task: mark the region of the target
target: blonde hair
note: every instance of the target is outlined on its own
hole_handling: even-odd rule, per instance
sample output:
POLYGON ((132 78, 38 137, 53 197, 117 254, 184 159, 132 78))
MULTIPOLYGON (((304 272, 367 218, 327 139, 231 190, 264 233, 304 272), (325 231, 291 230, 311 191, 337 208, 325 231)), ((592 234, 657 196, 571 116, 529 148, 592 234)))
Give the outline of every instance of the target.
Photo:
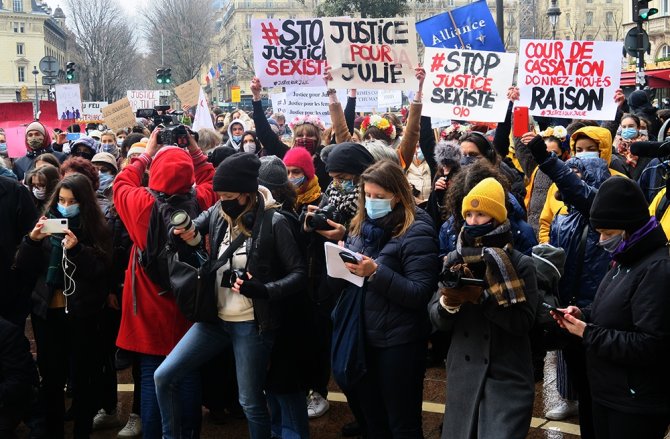
POLYGON ((293 135, 294 139, 300 137, 302 137, 304 133, 308 136, 316 138, 319 143, 321 140, 321 130, 314 125, 310 123, 303 123, 303 124, 296 126, 293 131, 293 135))
POLYGON ((112 130, 106 130, 100 135, 100 139, 101 141, 104 136, 110 136, 114 139, 113 140, 115 144, 117 140, 116 135, 112 130))
POLYGON ((252 234, 252 231, 247 228, 244 222, 244 218, 247 213, 254 213, 257 207, 258 203, 258 192, 253 193, 240 193, 248 196, 248 200, 246 204, 245 208, 239 216, 234 220, 225 213, 221 207, 219 207, 220 213, 226 222, 236 228, 242 233, 249 238, 252 234))
POLYGON ((350 231, 352 235, 361 235, 362 226, 366 218, 365 201, 365 192, 364 187, 365 183, 373 183, 394 194, 398 200, 398 204, 402 209, 402 219, 394 228, 393 233, 393 237, 397 237, 406 233, 414 221, 415 217, 415 201, 408 181, 402 169, 399 165, 389 160, 380 160, 369 167, 360 175, 359 206, 356 214, 352 220, 350 226, 350 231))

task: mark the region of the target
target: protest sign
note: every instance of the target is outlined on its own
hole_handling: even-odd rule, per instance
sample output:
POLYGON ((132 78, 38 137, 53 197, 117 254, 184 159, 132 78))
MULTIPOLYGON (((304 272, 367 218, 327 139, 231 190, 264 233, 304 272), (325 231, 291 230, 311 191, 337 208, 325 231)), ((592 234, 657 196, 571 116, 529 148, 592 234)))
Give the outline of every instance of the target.
POLYGON ((486 2, 481 0, 423 20, 416 24, 416 29, 426 47, 436 47, 457 49, 491 51, 500 52, 505 52, 504 45, 500 37, 494 20, 486 2))
MULTIPOLYGON (((199 96, 200 89, 200 85, 196 79, 192 79, 188 81, 175 87, 175 93, 181 102, 182 105, 193 106, 197 105, 199 96)), ((141 107, 144 108, 150 108, 148 107, 141 107)))
POLYGON ((521 40, 520 48, 518 82, 520 90, 520 100, 518 105, 529 107, 531 116, 540 116, 601 120, 613 120, 616 114, 617 106, 614 100, 614 94, 619 87, 622 56, 622 42, 588 41, 559 41, 521 40))
POLYGON ((323 42, 323 27, 321 19, 313 18, 305 19, 252 19, 251 26, 255 73, 265 87, 323 86, 322 77, 325 71, 326 61, 323 42))
MULTIPOLYGON (((312 114, 318 116, 323 122, 326 127, 331 126, 331 121, 329 109, 329 98, 326 93, 327 89, 324 87, 316 88, 297 89, 289 89, 284 93, 277 94, 271 96, 273 110, 284 114, 288 123, 297 116, 312 114)), ((340 102, 346 102, 346 92, 340 89, 337 93, 340 102)))
POLYGON ((25 156, 27 151, 26 146, 26 126, 22 125, 22 126, 7 128, 5 130, 5 134, 7 146, 7 152, 9 158, 16 158, 25 156))
MULTIPOLYGON (((356 111, 361 112, 369 112, 378 109, 379 90, 363 89, 358 89, 356 92, 356 111)), ((342 101, 344 106, 347 101, 342 101)))
POLYGON ((387 108, 397 108, 402 106, 402 92, 399 90, 377 90, 378 94, 378 109, 381 111, 386 111, 387 108))
POLYGON ((105 124, 111 129, 115 131, 124 128, 132 127, 136 123, 135 114, 132 109, 129 99, 126 97, 102 108, 101 110, 104 117, 105 124))
POLYGON ((170 96, 170 90, 127 90, 127 97, 130 103, 132 111, 135 112, 139 109, 148 109, 160 105, 160 96, 170 96))
POLYGON ((101 109, 109 104, 106 102, 82 102, 82 113, 79 119, 85 121, 99 121, 103 120, 101 109))
POLYGON ((214 130, 214 126, 210 115, 207 98, 204 92, 200 86, 199 89, 199 98, 197 102, 196 112, 192 126, 192 129, 195 131, 205 128, 212 130, 214 130))
POLYGON ((55 84, 58 120, 78 119, 81 117, 82 109, 82 104, 79 84, 55 84))
POLYGON ((418 85, 414 70, 418 63, 415 23, 413 18, 402 18, 332 18, 324 19, 324 30, 325 44, 329 64, 332 68, 333 79, 328 85, 334 88, 350 88, 416 90, 418 85))
POLYGON ((425 48, 427 71, 424 87, 425 96, 422 114, 427 116, 448 119, 488 122, 501 122, 505 119, 508 103, 506 95, 508 89, 512 84, 515 66, 516 54, 495 52, 434 48, 425 48))

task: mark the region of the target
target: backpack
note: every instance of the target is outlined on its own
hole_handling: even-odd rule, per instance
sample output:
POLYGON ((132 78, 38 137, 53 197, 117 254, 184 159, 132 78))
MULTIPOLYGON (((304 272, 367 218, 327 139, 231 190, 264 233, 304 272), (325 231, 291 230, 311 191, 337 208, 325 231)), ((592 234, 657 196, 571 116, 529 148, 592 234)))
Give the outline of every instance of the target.
POLYGON ((138 260, 148 277, 162 289, 159 295, 171 290, 168 268, 168 254, 166 246, 168 242, 168 235, 171 228, 170 218, 173 212, 180 210, 186 211, 192 220, 196 218, 201 210, 197 201, 196 194, 194 189, 184 194, 169 195, 146 189, 154 197, 155 201, 151 212, 147 234, 145 250, 138 250, 138 260))

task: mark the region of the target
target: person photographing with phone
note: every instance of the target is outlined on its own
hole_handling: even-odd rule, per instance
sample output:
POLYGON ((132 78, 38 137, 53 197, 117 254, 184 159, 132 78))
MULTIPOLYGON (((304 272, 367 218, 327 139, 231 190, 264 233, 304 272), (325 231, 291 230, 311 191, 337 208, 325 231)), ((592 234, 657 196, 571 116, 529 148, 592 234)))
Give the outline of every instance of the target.
POLYGON ((644 194, 635 182, 624 177, 615 176, 606 180, 599 189, 590 210, 590 224, 600 235, 600 246, 611 255, 614 262, 600 284, 592 303, 584 307, 569 306, 558 310, 565 314, 551 313, 559 325, 580 338, 586 351, 586 365, 592 399, 593 426, 596 439, 620 439, 634 437, 663 438, 670 421, 670 402, 667 397, 670 392, 670 377, 667 372, 670 343, 670 297, 667 293, 667 286, 670 282, 670 256, 667 245, 667 239, 655 216, 650 216, 644 194))

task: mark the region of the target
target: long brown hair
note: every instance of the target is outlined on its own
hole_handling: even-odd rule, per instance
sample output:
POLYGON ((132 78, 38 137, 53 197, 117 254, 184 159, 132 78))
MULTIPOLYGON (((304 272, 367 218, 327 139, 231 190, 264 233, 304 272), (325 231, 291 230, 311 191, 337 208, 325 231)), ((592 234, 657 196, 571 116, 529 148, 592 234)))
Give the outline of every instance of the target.
POLYGON ((352 220, 350 226, 350 232, 354 235, 360 235, 363 224, 366 218, 365 199, 365 195, 364 186, 367 182, 376 184, 391 193, 398 198, 398 203, 393 210, 401 209, 402 215, 398 215, 400 219, 393 229, 393 237, 404 235, 415 220, 415 204, 410 185, 399 165, 389 160, 382 160, 375 163, 366 169, 360 177, 359 206, 356 214, 352 220))

